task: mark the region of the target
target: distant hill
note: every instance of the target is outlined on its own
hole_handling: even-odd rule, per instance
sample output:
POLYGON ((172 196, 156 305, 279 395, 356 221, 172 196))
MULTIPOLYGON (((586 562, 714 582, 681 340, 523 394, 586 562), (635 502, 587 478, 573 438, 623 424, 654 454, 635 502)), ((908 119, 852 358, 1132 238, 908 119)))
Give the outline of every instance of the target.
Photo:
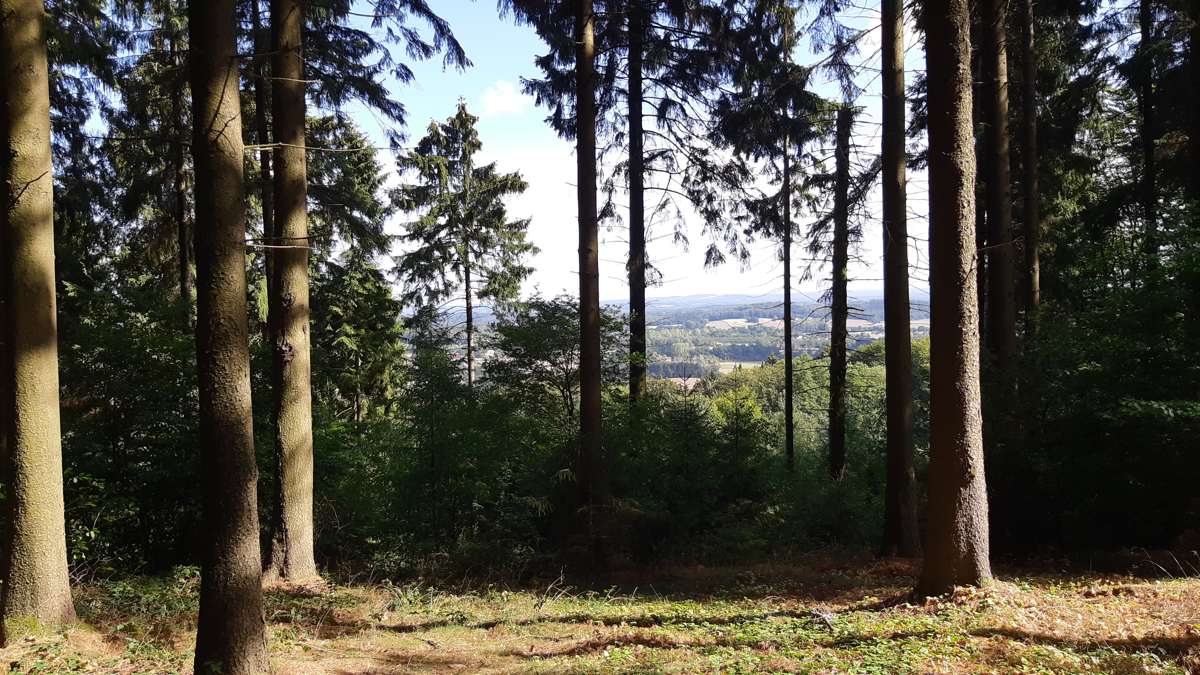
MULTIPOLYGON (((742 319, 776 319, 782 317, 782 294, 703 294, 649 298, 647 302, 647 318, 652 323, 690 323, 742 319)), ((882 320, 883 289, 852 289, 849 293, 849 301, 855 318, 866 320, 882 320)), ((828 311, 822 307, 820 294, 813 292, 796 293, 793 299, 793 308, 798 320, 811 313, 814 318, 824 318, 828 311)), ((928 318, 928 292, 925 288, 912 287, 909 292, 913 319, 928 318)), ((475 313, 475 321, 483 327, 494 320, 493 312, 485 306, 478 306, 475 313)), ((451 321, 462 321, 465 315, 461 306, 452 305, 444 310, 451 321)), ((628 299, 610 299, 602 301, 603 305, 628 311, 628 299)))
MULTIPOLYGON (((782 303, 782 292, 752 295, 746 294, 703 294, 657 297, 648 298, 648 306, 663 308, 687 309, 782 303)), ((850 300, 883 300, 883 288, 873 289, 851 289, 849 293, 850 300)), ((920 287, 910 287, 910 302, 928 303, 929 295, 927 289, 920 287)), ((821 292, 816 291, 806 292, 794 294, 793 303, 800 304, 807 298, 820 298, 821 292)), ((604 299, 601 304, 624 308, 628 306, 628 299, 604 299)))

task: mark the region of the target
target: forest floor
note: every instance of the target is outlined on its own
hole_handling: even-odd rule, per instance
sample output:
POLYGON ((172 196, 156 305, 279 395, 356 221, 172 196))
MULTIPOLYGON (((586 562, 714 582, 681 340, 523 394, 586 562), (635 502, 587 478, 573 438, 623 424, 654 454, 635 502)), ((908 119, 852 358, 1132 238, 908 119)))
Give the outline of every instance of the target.
MULTIPOLYGON (((580 590, 560 580, 521 591, 494 586, 452 590, 424 584, 331 585, 320 591, 272 589, 266 599, 272 661, 276 672, 350 675, 421 672, 711 672, 1170 673, 1200 672, 1200 578, 1147 579, 1123 576, 1010 573, 986 591, 963 589, 943 598, 916 599, 908 595, 917 570, 912 562, 844 557, 735 568, 688 567, 629 576, 608 590, 580 590)), ((193 569, 172 577, 91 583, 74 589, 80 623, 59 634, 24 637, 0 652, 0 663, 19 673, 174 673, 190 671, 199 582, 193 569)))

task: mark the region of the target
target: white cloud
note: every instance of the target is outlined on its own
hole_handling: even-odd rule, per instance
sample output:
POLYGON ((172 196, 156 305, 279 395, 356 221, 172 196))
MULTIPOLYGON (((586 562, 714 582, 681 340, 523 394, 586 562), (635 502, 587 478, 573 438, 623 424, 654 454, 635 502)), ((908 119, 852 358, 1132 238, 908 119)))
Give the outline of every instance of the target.
POLYGON ((532 99, 520 91, 514 83, 504 80, 498 80, 487 88, 483 93, 481 102, 482 104, 481 117, 493 117, 503 115, 519 115, 532 106, 532 99))

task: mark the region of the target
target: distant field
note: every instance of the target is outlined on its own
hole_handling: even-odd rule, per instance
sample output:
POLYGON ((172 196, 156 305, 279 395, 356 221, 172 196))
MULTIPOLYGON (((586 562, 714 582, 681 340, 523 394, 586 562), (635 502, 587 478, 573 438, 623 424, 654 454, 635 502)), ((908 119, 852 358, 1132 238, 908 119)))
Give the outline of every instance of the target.
POLYGON ((710 321, 705 325, 705 329, 720 330, 754 327, 773 330, 782 330, 784 325, 782 319, 742 319, 726 319, 710 321))
POLYGON ((731 372, 739 367, 748 368, 753 368, 762 366, 760 362, 739 361, 723 361, 718 363, 718 371, 722 374, 731 372))

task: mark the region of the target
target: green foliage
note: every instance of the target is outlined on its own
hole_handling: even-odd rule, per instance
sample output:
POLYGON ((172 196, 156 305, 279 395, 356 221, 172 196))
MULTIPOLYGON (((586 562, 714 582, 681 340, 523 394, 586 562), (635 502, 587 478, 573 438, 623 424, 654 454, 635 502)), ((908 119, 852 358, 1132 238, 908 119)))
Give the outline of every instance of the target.
POLYGON ((344 254, 339 262, 327 262, 319 267, 312 280, 311 302, 313 310, 312 335, 313 389, 318 406, 325 408, 331 417, 359 421, 384 415, 395 406, 403 380, 402 366, 403 350, 399 302, 395 300, 384 274, 359 250, 353 249, 344 254))
POLYGON ((384 224, 392 214, 392 207, 383 194, 386 176, 368 137, 347 116, 340 115, 310 116, 306 126, 306 143, 315 148, 333 148, 338 152, 317 151, 308 153, 306 169, 308 177, 308 208, 310 243, 318 259, 328 259, 338 243, 354 248, 364 255, 380 254, 388 251, 391 240, 384 232, 384 224))
MULTIPOLYGON (((407 182, 390 193, 372 141, 344 111, 354 101, 400 125, 406 112, 384 83, 413 77, 393 48, 421 60, 443 53, 449 66, 469 63, 448 26, 421 0, 378 0, 368 28, 347 1, 308 6, 305 68, 317 114, 308 120, 312 270, 311 312, 318 553, 324 565, 349 573, 366 569, 397 577, 433 570, 523 572, 553 565, 572 517, 578 395, 578 305, 571 297, 518 299, 529 272, 527 222, 509 217, 504 200, 525 190, 522 176, 473 163, 481 142, 464 104, 398 160, 407 182), (455 330, 440 323, 431 306, 461 293, 470 270, 472 296, 494 305, 494 324, 481 319, 483 379, 465 386, 455 330), (395 243, 383 226, 397 209, 410 213, 396 270, 406 288, 398 300, 380 261, 395 243), (404 305, 422 310, 404 322, 404 305)), ((1154 3, 1150 31, 1143 40, 1132 17, 1091 2, 1038 4, 1039 186, 1045 223, 1042 308, 1024 318, 1014 450, 987 458, 993 493, 1020 497, 996 502, 998 548, 1062 551, 1178 544, 1197 526, 1200 433, 1200 207, 1195 198, 1195 103, 1181 94, 1194 78, 1193 12, 1176 2, 1154 3), (1158 166, 1151 210, 1144 203, 1147 146, 1158 166), (1146 125, 1145 103, 1158 114, 1146 125)), ((178 218, 190 227, 188 156, 173 153, 190 136, 181 2, 57 0, 48 2, 64 465, 69 553, 77 575, 104 579, 194 563, 199 536, 195 353, 188 304, 176 291, 182 255, 178 218)), ((808 547, 876 543, 884 481, 884 375, 881 343, 859 345, 848 367, 848 475, 836 484, 825 477, 828 371, 820 336, 801 337, 796 363, 796 468, 789 474, 782 462, 784 372, 774 331, 739 327, 719 337, 696 334, 715 313, 695 308, 655 334, 654 354, 674 359, 663 374, 704 375, 691 390, 656 381, 646 399, 631 407, 624 388, 626 330, 616 312, 603 313, 605 455, 611 466, 614 549, 638 561, 747 559, 808 547), (717 360, 762 363, 715 375, 717 360)), ((757 171, 774 181, 785 127, 798 170, 814 176, 821 163, 804 148, 825 133, 826 104, 806 89, 811 70, 791 63, 794 4, 737 0, 729 3, 683 2, 649 6, 645 46, 646 100, 655 115, 645 158, 651 174, 678 177, 678 191, 723 240, 708 261, 744 253, 748 237, 781 235, 779 196, 746 191, 757 171)), ((548 42, 541 79, 527 83, 561 135, 574 134, 572 5, 561 0, 502 2, 548 42)), ((599 133, 613 150, 625 145, 621 82, 629 37, 626 3, 597 1, 599 133)), ((914 432, 918 478, 924 473, 929 442, 929 341, 913 342, 914 432)), ((261 454, 269 457, 267 344, 257 330, 250 339, 261 454)), ((840 51, 832 60, 843 69, 848 37, 836 24, 836 3, 821 3, 815 41, 840 51)), ((189 612, 190 576, 148 596, 167 612, 189 612)), ((111 582, 102 611, 149 613, 137 592, 111 582)), ((252 305, 265 299, 262 271, 249 264, 252 305)), ((616 159, 607 210, 629 164, 616 159)), ((917 78, 913 131, 926 121, 917 78)), ((810 183, 797 185, 797 207, 812 205, 810 183)), ((155 641, 130 630, 131 650, 155 641)), ((720 313, 759 319, 750 306, 720 313)), ((272 463, 263 461, 263 485, 274 480, 272 463)), ((251 152, 248 181, 260 180, 251 152)), ((884 650, 863 647, 864 660, 884 650)))
POLYGON ((71 288, 72 304, 85 309, 77 331, 64 335, 60 358, 63 387, 63 437, 68 536, 73 564, 79 573, 104 575, 135 572, 143 565, 156 570, 192 556, 199 516, 199 496, 193 488, 198 459, 197 399, 193 339, 179 330, 179 313, 173 305, 164 305, 153 278, 118 284, 114 279, 94 290, 71 288))
MULTIPOLYGON (((552 421, 565 432, 573 432, 577 413, 579 380, 578 303, 573 297, 561 296, 553 299, 535 298, 498 317, 492 328, 492 334, 486 343, 496 354, 484 364, 485 379, 516 397, 532 412, 537 412, 545 421, 552 421)), ((623 321, 611 310, 603 310, 601 316, 602 380, 608 387, 623 381, 626 364, 623 321)))
POLYGON ((443 123, 432 122, 415 150, 397 160, 402 173, 413 175, 416 182, 401 186, 393 194, 393 200, 401 211, 417 214, 400 238, 407 248, 398 261, 397 274, 405 289, 403 300, 411 307, 440 303, 464 288, 469 303, 476 297, 502 305, 516 299, 522 281, 533 271, 522 260, 538 251, 525 237, 529 220, 509 220, 503 199, 523 193, 528 185, 518 173, 500 174, 494 163, 476 168, 473 157, 482 148, 475 125, 478 118, 467 112, 465 103, 460 102, 456 114, 443 123))

